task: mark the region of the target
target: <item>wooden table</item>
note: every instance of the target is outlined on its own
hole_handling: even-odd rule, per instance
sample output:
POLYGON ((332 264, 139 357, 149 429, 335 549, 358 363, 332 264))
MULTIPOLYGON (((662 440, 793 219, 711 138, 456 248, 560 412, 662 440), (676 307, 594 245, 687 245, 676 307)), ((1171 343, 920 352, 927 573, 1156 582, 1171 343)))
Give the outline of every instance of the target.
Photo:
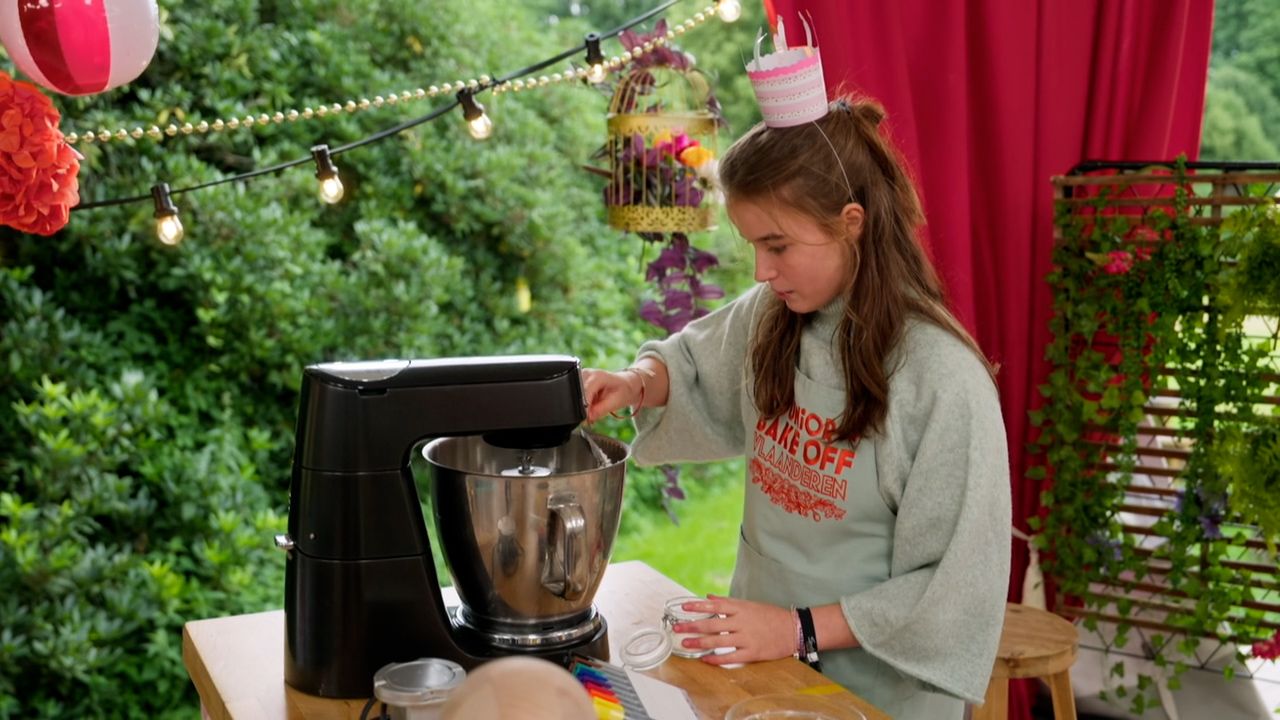
MULTIPOLYGON (((184 627, 183 660, 201 699, 204 712, 213 720, 283 718, 308 720, 323 718, 358 719, 366 700, 331 700, 302 693, 284 684, 284 610, 276 611, 188 622, 184 627)), ((855 706, 870 720, 889 720, 888 716, 797 660, 790 658, 725 669, 674 656, 646 674, 685 689, 700 719, 721 720, 732 704, 752 696, 783 693, 817 694, 855 706)), ((611 658, 620 658, 622 643, 639 629, 659 626, 665 599, 691 593, 644 562, 630 561, 609 566, 594 601, 608 623, 611 658)))

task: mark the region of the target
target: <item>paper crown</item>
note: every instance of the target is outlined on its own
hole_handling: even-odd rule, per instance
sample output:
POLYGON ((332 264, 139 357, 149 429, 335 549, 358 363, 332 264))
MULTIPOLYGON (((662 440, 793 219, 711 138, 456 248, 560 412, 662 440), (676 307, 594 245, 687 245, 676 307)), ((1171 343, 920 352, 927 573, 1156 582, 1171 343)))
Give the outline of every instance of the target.
POLYGON ((761 46, 764 36, 762 31, 755 44, 754 59, 747 64, 748 75, 762 112, 764 123, 771 127, 791 127, 819 119, 827 114, 828 103, 819 51, 813 44, 812 32, 808 22, 803 20, 806 34, 806 44, 802 47, 788 48, 783 20, 778 18, 776 32, 773 36, 774 52, 761 56, 761 46))

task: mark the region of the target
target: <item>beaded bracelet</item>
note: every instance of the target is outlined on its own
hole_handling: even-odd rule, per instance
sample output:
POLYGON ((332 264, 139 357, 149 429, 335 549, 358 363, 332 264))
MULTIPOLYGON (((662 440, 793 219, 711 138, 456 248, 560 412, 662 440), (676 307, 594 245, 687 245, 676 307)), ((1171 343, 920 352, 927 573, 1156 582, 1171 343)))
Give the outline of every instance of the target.
POLYGON ((641 385, 640 395, 639 399, 632 409, 629 415, 620 415, 615 411, 610 413, 611 416, 618 419, 628 419, 635 416, 639 409, 643 407, 646 390, 645 377, 652 379, 656 377, 656 373, 652 370, 645 368, 634 366, 630 366, 620 371, 620 373, 631 372, 635 373, 640 379, 641 385))
POLYGON ((793 658, 800 660, 804 642, 803 637, 803 632, 798 612, 796 607, 793 603, 790 608, 793 621, 795 638, 794 645, 793 658))

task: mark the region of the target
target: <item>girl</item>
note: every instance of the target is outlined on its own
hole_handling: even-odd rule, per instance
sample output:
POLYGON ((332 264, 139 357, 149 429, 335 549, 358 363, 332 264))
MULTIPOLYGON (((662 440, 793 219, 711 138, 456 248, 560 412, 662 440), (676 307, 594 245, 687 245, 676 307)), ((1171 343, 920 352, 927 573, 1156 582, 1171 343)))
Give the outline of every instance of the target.
POLYGON ((706 634, 684 642, 687 647, 736 649, 702 658, 715 665, 798 656, 896 718, 962 718, 965 701, 982 702, 1002 627, 1009 569, 1010 490, 1005 435, 991 366, 946 307, 940 283, 916 236, 924 217, 917 195, 893 149, 879 131, 883 110, 872 102, 843 98, 831 104, 822 118, 792 127, 756 126, 730 148, 720 163, 728 217, 754 250, 756 287, 670 338, 643 344, 634 365, 620 372, 582 371, 590 421, 629 405, 638 409, 634 458, 644 464, 718 459, 744 453, 748 459, 746 499, 730 596, 689 603, 685 609, 716 613, 719 617, 678 626, 676 631, 706 634))

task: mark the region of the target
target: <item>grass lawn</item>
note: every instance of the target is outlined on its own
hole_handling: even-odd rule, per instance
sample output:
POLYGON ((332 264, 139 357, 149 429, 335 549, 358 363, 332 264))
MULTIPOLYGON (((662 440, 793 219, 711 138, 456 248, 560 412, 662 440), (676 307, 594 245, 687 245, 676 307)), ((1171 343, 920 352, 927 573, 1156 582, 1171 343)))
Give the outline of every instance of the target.
POLYGON ((740 481, 713 488, 701 487, 692 481, 682 484, 688 498, 674 505, 680 524, 673 524, 665 513, 642 510, 653 517, 632 532, 618 537, 610 561, 642 560, 697 595, 727 593, 735 559, 743 499, 743 485, 740 481))

